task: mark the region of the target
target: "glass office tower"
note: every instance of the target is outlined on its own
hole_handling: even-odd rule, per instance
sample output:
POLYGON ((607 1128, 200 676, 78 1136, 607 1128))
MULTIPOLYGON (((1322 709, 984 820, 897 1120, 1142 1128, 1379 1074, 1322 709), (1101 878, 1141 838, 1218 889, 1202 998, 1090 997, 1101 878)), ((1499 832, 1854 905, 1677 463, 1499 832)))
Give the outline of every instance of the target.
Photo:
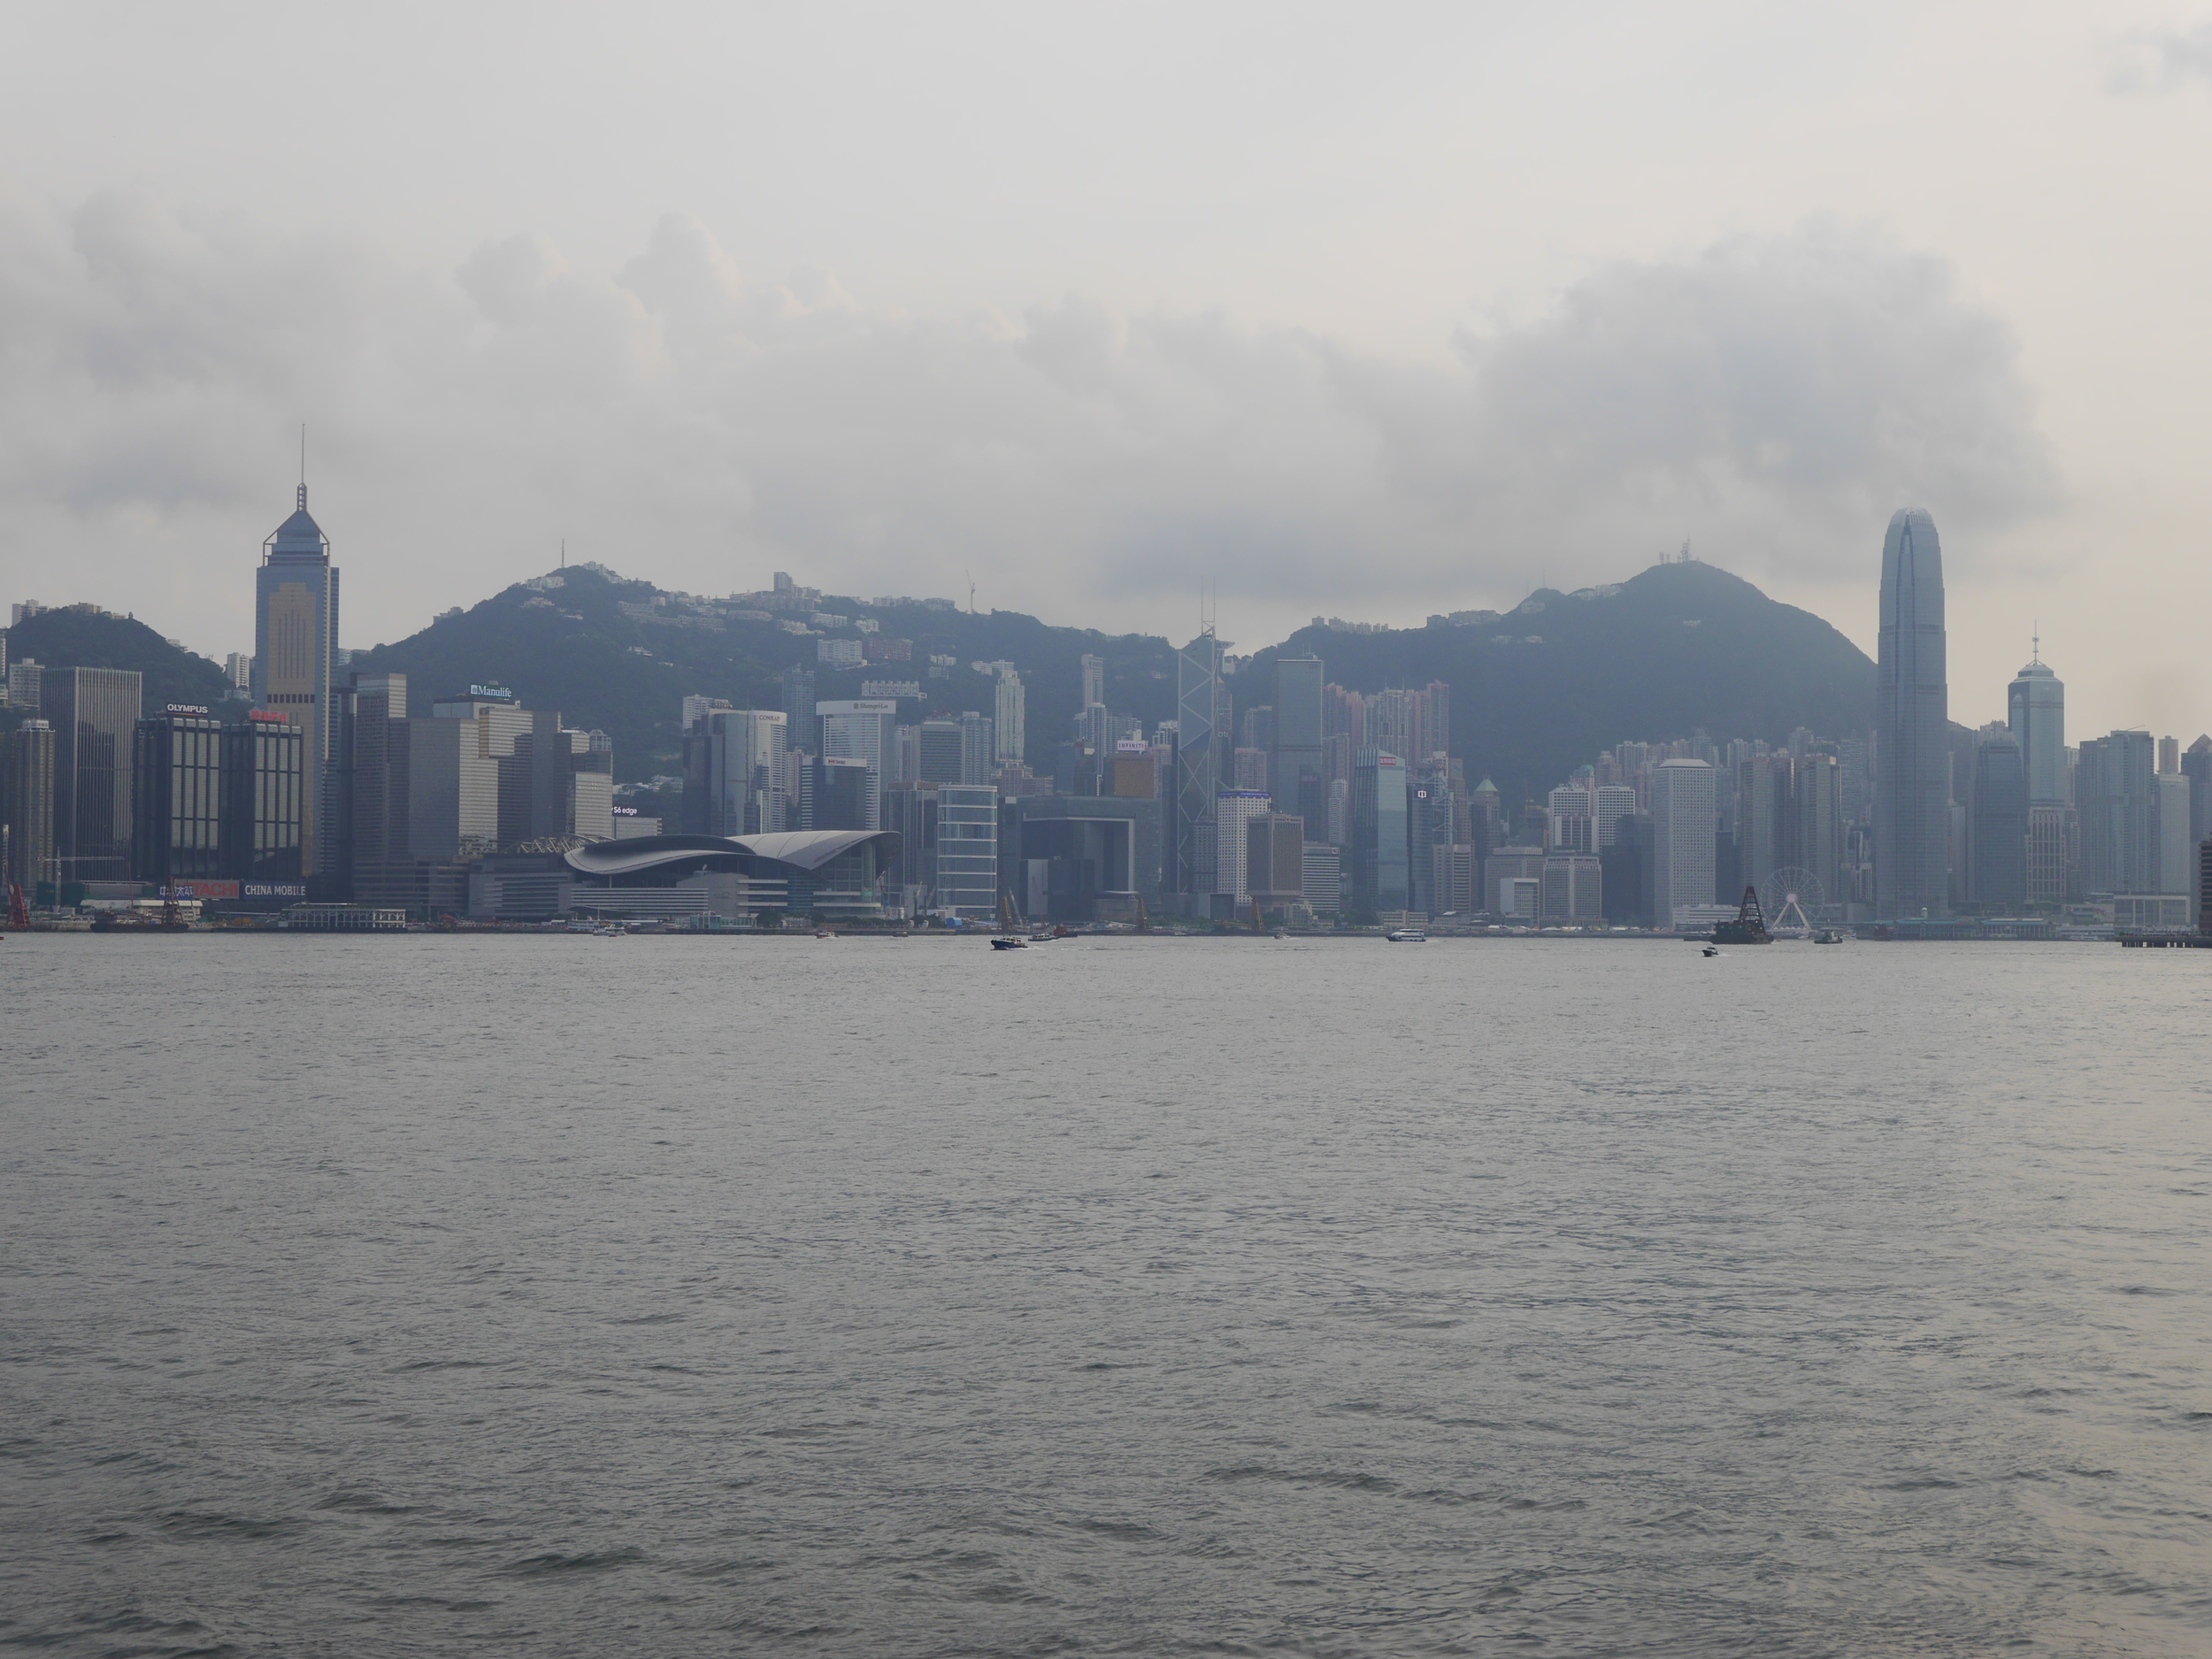
POLYGON ((54 730, 54 845, 61 881, 123 881, 131 878, 134 731, 142 710, 142 679, 137 671, 88 668, 45 669, 41 679, 42 714, 54 730))
POLYGON ((308 511, 305 482, 298 487, 296 511, 264 544, 264 559, 256 579, 256 645, 251 671, 256 706, 284 715, 303 732, 303 762, 309 785, 303 825, 303 865, 311 876, 322 870, 317 853, 321 826, 335 809, 331 788, 334 703, 332 674, 339 634, 339 572, 331 563, 330 544, 308 511))
POLYGON ((1881 580, 1877 705, 1876 883, 1878 916, 1886 919, 1942 915, 1947 908, 1949 876, 1950 780, 1946 634, 1941 556, 1935 527, 1928 512, 1915 508, 1894 513, 1886 537, 1881 580))

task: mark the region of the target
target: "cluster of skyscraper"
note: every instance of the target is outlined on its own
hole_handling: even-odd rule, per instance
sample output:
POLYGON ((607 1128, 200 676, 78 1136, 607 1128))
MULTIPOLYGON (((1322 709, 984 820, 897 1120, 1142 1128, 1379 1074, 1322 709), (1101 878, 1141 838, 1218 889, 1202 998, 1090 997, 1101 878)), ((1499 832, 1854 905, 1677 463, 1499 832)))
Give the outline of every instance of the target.
POLYGON ((2200 737, 2185 757, 2177 739, 2124 729, 2069 749, 2064 732, 2064 687, 2037 654, 2008 687, 2008 719, 1969 733, 1948 722, 1942 565, 1937 532, 1929 514, 1916 510, 1896 513, 1886 538, 1882 579, 1872 861, 1872 919, 1907 922, 1961 912, 1988 916, 2087 907, 2077 918, 2137 926, 2195 925, 2200 845, 2212 831, 2212 738, 2200 737))
MULTIPOLYGON (((1432 841, 1469 852, 1471 803, 1456 764, 1448 760, 1448 687, 1362 695, 1328 684, 1319 659, 1283 657, 1240 718, 1226 648, 1209 631, 1180 652, 1178 716, 1147 733, 1139 719, 1110 707, 1106 659, 1081 659, 1080 710, 1044 776, 1020 757, 1025 690, 1011 663, 976 664, 994 677, 995 710, 901 723, 895 698, 817 702, 812 671, 797 664, 782 675, 780 709, 740 709, 701 697, 685 699, 682 812, 673 834, 729 837, 788 832, 894 832, 884 869, 888 902, 907 911, 990 918, 1009 903, 1028 918, 1089 922, 1164 912, 1215 918, 1292 908, 1400 914, 1428 905, 1440 866, 1428 856, 1432 841)), ((662 827, 618 824, 618 835, 662 827)))
POLYGON ((41 711, 0 738, 0 879, 51 904, 64 892, 135 891, 138 882, 198 882, 213 895, 280 901, 303 896, 302 840, 305 794, 303 733, 286 718, 255 710, 234 724, 212 717, 208 707, 170 704, 151 717, 143 713, 142 676, 135 671, 72 667, 42 669, 36 700, 21 700, 41 711))
POLYGON ((404 675, 339 676, 339 573, 301 485, 293 513, 266 541, 256 578, 256 653, 234 657, 227 671, 243 703, 144 710, 142 676, 134 671, 21 664, 8 684, 11 702, 37 705, 42 714, 0 740, 0 831, 8 879, 49 902, 104 902, 150 886, 164 895, 274 909, 314 896, 430 911, 465 908, 471 860, 534 837, 611 837, 613 759, 604 734, 568 730, 557 713, 526 710, 503 687, 476 687, 411 714, 404 675))
MULTIPOLYGON (((1027 765, 1025 685, 1014 663, 973 664, 991 685, 990 710, 902 722, 918 681, 869 682, 863 698, 818 699, 814 668, 795 664, 781 676, 778 709, 684 699, 681 818, 672 826, 615 808, 611 744, 486 685, 411 706, 404 675, 341 673, 338 571, 302 487, 256 572, 256 650, 226 670, 250 705, 227 720, 201 706, 146 712, 135 672, 1 661, 11 701, 40 711, 0 741, 0 858, 12 882, 49 893, 134 881, 230 899, 319 896, 416 910, 522 914, 606 873, 538 867, 583 843, 632 839, 845 836, 732 887, 702 907, 746 911, 745 891, 834 900, 845 914, 895 910, 1091 922, 1156 911, 1215 919, 1287 910, 1390 920, 1449 915, 1564 926, 1704 926, 1755 885, 1770 919, 1919 923, 1962 913, 2155 925, 2195 918, 2200 847, 2212 833, 2212 736, 2189 747, 2131 730, 2068 747, 2062 685, 2038 655, 2010 684, 2007 719, 1971 733, 1949 723, 1941 547, 1928 513, 1899 511, 1884 539, 1875 729, 1863 733, 1622 741, 1538 801, 1510 806, 1452 756, 1448 686, 1359 693, 1329 682, 1319 658, 1285 656, 1244 675, 1210 626, 1177 654, 1176 715, 1150 730, 1112 707, 1106 658, 1082 658, 1080 710, 1045 776, 1027 765)), ((733 873, 707 862, 672 874, 665 848, 626 879, 664 885, 733 873)), ((780 573, 756 620, 819 604, 780 573)), ((910 642, 879 639, 864 621, 860 661, 910 662, 910 642)))
POLYGON ((1486 895, 1499 910, 1564 922, 1601 914, 1614 925, 1703 926, 1755 886, 1769 919, 1794 905, 1793 922, 1923 924, 1952 917, 2065 918, 2085 926, 2194 926, 2200 845, 2212 832, 2212 737, 2200 737, 2184 754, 2177 739, 2122 730, 2070 749, 2064 733, 2064 686, 2037 654, 2008 686, 2007 719, 1970 732, 1948 720, 1944 584, 1938 531, 1925 511, 1894 515, 1883 547, 1875 729, 1830 739, 1800 729, 1783 746, 1698 734, 1663 743, 1623 742, 1552 793, 1540 826, 1532 809, 1519 814, 1520 845, 1502 849, 1497 872, 1526 885, 1486 895), (1595 854, 1601 867, 1601 901, 1583 903, 1581 885, 1556 876, 1559 862, 1595 854), (1538 880, 1538 854, 1553 879, 1538 880))

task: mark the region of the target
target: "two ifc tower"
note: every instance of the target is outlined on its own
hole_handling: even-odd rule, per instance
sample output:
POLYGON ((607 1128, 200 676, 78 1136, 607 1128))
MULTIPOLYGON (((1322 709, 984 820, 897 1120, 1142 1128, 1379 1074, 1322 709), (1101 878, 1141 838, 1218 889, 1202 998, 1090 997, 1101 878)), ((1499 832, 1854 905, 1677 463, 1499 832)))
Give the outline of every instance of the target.
POLYGON ((1939 542, 1932 519, 1924 510, 1909 509, 1893 514, 1885 541, 1879 603, 1876 757, 1875 844, 1876 915, 1886 920, 1945 914, 1949 903, 1950 767, 1944 594, 1939 542))
MULTIPOLYGON (((1875 771, 1875 893, 1877 918, 1893 920, 1947 914, 1950 901, 1951 750, 1947 703, 1947 643, 1940 547, 1933 520, 1925 510, 1907 509, 1893 514, 1885 541, 1880 590, 1875 771)), ((2009 695, 2010 726, 2021 746, 2030 806, 2057 804, 2063 797, 2063 688, 2039 658, 2021 670, 2009 695)))

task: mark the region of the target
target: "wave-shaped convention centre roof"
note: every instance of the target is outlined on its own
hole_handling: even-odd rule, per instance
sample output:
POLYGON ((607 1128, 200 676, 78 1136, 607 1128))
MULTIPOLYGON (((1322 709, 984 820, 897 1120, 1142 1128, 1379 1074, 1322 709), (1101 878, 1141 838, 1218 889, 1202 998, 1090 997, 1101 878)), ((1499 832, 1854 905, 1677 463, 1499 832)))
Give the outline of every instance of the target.
POLYGON ((672 834, 591 843, 564 854, 565 862, 579 873, 599 878, 618 878, 732 855, 770 861, 812 872, 864 843, 875 843, 879 856, 887 858, 899 851, 900 835, 894 831, 821 830, 772 833, 737 837, 672 834))

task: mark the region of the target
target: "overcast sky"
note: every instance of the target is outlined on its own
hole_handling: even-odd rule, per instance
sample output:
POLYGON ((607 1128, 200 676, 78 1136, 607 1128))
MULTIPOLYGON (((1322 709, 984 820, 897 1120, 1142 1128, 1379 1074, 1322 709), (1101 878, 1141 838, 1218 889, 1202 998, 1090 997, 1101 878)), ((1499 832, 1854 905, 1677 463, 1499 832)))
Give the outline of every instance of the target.
POLYGON ((1188 635, 1202 577, 1217 582, 1224 635, 1254 648, 1319 612, 1395 622, 1628 576, 1678 545, 1819 613, 1872 651, 1882 529, 1895 505, 1928 506, 1947 554, 1954 718, 1996 718, 2034 624, 2070 690, 2071 737, 2139 723, 2189 738, 2212 724, 2207 387, 2212 385, 2212 20, 2184 9, 2077 5, 1048 5, 116 4, 15 5, 0 69, 0 596, 126 608, 206 653, 251 648, 250 569, 290 503, 298 422, 308 422, 312 503, 344 569, 345 643, 372 645, 570 556, 703 593, 764 587, 776 568, 835 592, 961 595, 1059 621, 1188 635))

